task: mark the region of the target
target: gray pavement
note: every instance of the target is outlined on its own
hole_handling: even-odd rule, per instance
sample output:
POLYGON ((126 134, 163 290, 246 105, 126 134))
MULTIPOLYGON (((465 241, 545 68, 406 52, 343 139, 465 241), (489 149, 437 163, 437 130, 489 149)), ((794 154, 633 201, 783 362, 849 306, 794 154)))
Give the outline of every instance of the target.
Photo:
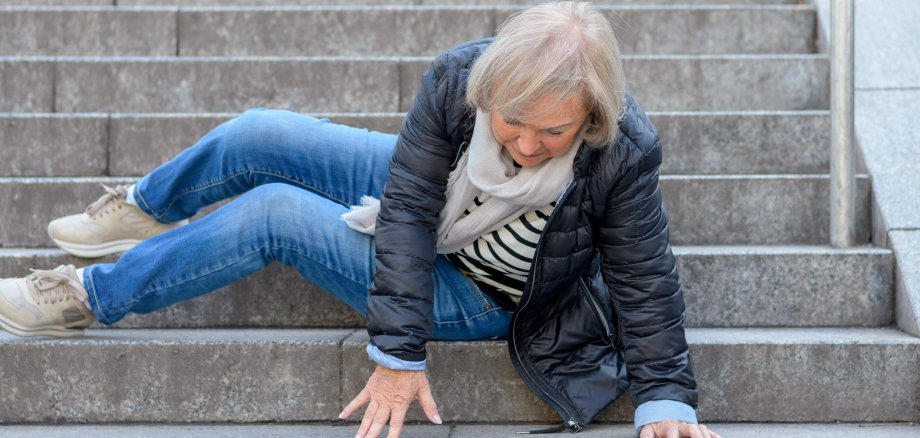
MULTIPOLYGON (((64 438, 94 436, 117 436, 123 438, 170 438, 178 436, 186 438, 292 438, 297 437, 352 438, 357 428, 357 424, 243 425, 139 425, 20 426, 5 426, 0 429, 2 436, 8 438, 23 438, 40 436, 46 438, 64 438)), ((920 436, 920 426, 906 423, 884 424, 873 423, 855 424, 820 424, 816 423, 796 424, 751 424, 728 423, 707 425, 725 438, 785 438, 796 437, 819 438, 883 438, 920 436)), ((470 424, 459 424, 439 426, 412 424, 404 427, 401 437, 408 438, 499 438, 522 436, 518 433, 552 426, 545 424, 484 425, 470 424)), ((635 434, 632 426, 628 424, 595 424, 585 429, 577 436, 587 438, 633 438, 635 434)))
MULTIPOLYGON (((872 179, 873 215, 873 240, 876 245, 894 247, 897 266, 897 321, 898 327, 920 337, 920 208, 920 126, 917 122, 920 111, 920 54, 917 50, 920 40, 917 24, 920 19, 920 2, 913 0, 856 0, 855 20, 855 67, 856 99, 855 117, 857 141, 872 179)), ((824 37, 828 33, 829 0, 816 0, 824 37)))

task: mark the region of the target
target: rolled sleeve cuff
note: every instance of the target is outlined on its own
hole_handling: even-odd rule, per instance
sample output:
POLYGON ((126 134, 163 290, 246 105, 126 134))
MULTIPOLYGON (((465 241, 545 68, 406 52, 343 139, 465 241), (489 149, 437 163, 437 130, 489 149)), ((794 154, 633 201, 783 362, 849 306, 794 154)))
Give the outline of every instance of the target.
POLYGON ((645 425, 669 419, 679 421, 690 424, 697 424, 698 421, 694 409, 690 406, 684 403, 672 400, 653 400, 640 404, 635 411, 634 422, 636 430, 638 430, 645 425))
POLYGON ((420 371, 425 370, 427 360, 417 361, 406 361, 384 353, 372 344, 369 343, 366 350, 370 359, 376 363, 387 368, 397 370, 405 370, 420 371))

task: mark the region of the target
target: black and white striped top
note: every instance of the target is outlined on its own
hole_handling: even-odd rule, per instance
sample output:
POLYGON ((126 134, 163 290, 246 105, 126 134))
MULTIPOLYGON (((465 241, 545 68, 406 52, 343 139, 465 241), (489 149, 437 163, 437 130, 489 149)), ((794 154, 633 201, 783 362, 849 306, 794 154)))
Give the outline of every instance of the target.
MULTIPOLYGON (((507 294, 515 303, 519 300, 523 291, 540 235, 554 207, 554 203, 545 207, 532 210, 500 228, 484 235, 463 249, 447 256, 453 264, 470 275, 475 281, 507 294)), ((466 210, 463 215, 467 215, 488 199, 488 194, 482 193, 466 210)))

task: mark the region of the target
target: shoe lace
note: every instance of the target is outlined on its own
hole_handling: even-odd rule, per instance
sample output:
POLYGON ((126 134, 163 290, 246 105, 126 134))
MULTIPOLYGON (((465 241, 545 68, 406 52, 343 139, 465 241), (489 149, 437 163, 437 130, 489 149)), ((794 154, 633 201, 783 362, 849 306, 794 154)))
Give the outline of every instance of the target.
POLYGON ((88 295, 82 284, 60 268, 52 270, 41 270, 31 269, 32 273, 27 276, 31 281, 27 282, 31 293, 37 303, 40 298, 43 303, 52 303, 66 300, 72 297, 84 302, 88 299, 88 295))
POLYGON ((107 206, 119 199, 126 199, 127 195, 126 187, 122 185, 118 185, 113 188, 103 184, 99 184, 105 189, 106 193, 86 208, 86 214, 93 217, 107 206))

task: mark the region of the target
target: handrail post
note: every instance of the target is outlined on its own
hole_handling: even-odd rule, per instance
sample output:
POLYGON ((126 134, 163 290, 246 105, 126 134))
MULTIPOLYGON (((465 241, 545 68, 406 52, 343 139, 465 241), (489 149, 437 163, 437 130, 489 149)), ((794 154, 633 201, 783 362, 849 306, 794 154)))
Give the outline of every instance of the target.
POLYGON ((840 248, 853 246, 855 242, 855 159, 854 136, 854 0, 831 0, 831 120, 830 187, 830 242, 832 246, 840 248))

